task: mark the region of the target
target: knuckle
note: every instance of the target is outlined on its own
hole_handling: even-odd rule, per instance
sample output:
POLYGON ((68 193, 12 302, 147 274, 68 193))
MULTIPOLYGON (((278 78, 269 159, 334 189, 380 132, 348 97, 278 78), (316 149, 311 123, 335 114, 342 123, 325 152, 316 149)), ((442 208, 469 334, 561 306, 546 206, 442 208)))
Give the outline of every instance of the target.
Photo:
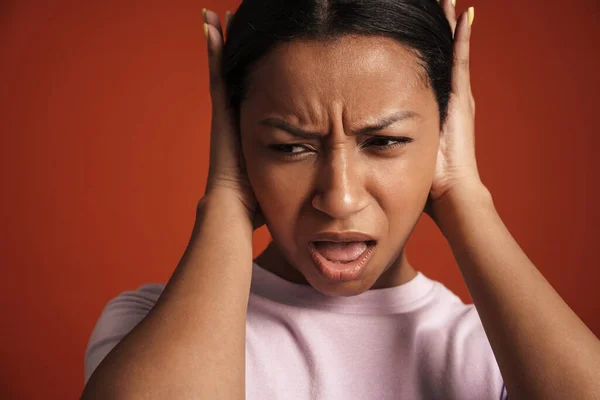
POLYGON ((454 57, 454 62, 457 67, 464 69, 468 69, 469 65, 469 58, 467 57, 454 57))

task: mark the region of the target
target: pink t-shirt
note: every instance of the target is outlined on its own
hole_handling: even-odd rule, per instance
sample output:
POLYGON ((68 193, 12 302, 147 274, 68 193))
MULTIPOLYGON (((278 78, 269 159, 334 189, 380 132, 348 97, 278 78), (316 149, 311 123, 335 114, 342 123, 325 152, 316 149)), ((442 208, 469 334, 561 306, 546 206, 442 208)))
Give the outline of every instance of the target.
MULTIPOLYGON (((246 347, 246 400, 279 400, 312 399, 335 400, 366 399, 373 400, 396 399, 474 399, 507 399, 502 376, 474 305, 464 303, 444 285, 427 277, 420 272, 410 281, 397 287, 371 290, 352 297, 328 297, 307 286, 288 282, 254 263, 247 316, 246 347)), ((164 288, 165 284, 146 284, 133 291, 125 291, 107 303, 91 335, 85 355, 85 382, 111 349, 151 310, 164 288)))

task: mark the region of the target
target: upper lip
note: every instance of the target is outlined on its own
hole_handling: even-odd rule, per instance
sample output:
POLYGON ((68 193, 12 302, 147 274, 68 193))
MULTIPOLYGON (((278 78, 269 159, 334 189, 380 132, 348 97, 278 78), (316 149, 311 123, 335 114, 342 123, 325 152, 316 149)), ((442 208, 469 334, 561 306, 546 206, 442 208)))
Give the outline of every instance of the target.
POLYGON ((312 236, 311 242, 320 241, 342 242, 365 241, 375 241, 375 239, 370 235, 361 232, 351 231, 344 232, 322 232, 312 236))

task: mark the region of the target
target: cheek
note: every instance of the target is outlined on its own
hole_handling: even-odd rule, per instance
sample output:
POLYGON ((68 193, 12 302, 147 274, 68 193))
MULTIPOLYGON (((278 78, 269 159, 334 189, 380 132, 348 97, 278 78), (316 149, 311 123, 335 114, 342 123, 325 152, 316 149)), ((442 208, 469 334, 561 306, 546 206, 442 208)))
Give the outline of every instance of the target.
POLYGON ((276 162, 265 154, 265 150, 257 147, 248 146, 244 151, 248 178, 272 235, 281 238, 289 239, 294 231, 299 215, 311 192, 311 169, 301 166, 276 162))
POLYGON ((437 154, 437 147, 434 142, 426 145, 416 146, 398 159, 385 161, 376 166, 378 173, 371 173, 372 178, 370 190, 378 201, 379 205, 386 215, 388 220, 391 225, 401 226, 413 224, 420 216, 428 196, 434 176, 437 154))

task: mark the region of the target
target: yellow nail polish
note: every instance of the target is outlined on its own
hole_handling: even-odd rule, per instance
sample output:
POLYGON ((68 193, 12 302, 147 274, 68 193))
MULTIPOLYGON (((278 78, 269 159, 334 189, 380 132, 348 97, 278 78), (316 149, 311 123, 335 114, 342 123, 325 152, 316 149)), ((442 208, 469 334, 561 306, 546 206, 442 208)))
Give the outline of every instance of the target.
POLYGON ((204 8, 202 10, 203 21, 206 22, 207 22, 206 17, 206 12, 207 10, 208 9, 204 8))
POLYGON ((204 33, 207 40, 208 40, 209 36, 208 24, 206 23, 204 23, 204 33))
POLYGON ((469 7, 468 10, 468 17, 469 25, 471 26, 473 24, 474 18, 474 7, 469 7))
POLYGON ((452 5, 455 6, 456 6, 456 0, 452 0, 452 5))

